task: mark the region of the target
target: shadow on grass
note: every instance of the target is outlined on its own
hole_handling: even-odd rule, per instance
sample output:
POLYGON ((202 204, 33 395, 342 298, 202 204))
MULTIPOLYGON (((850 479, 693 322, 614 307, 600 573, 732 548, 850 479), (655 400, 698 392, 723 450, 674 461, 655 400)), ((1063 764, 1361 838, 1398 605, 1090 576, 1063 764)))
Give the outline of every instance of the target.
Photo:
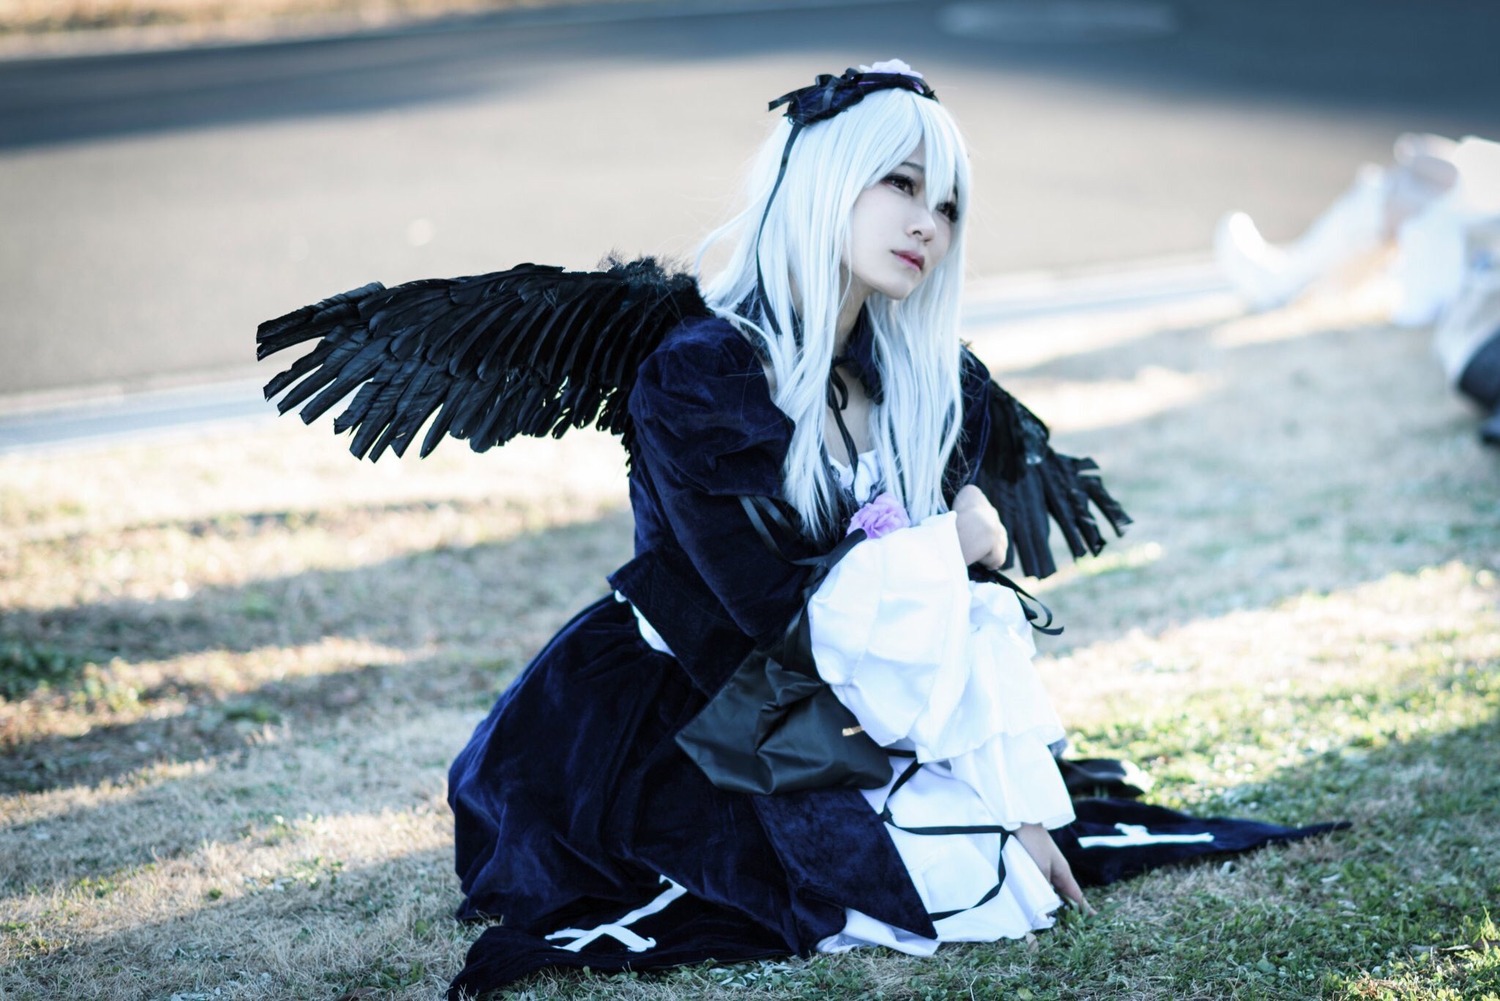
MULTIPOLYGON (((109 997, 209 997, 237 986, 279 997, 384 997, 404 988, 427 986, 432 996, 459 967, 471 933, 451 918, 459 896, 449 848, 411 851, 387 862, 349 868, 339 859, 319 856, 298 860, 279 873, 245 873, 236 884, 213 888, 202 898, 181 901, 174 915, 89 941, 86 948, 41 948, 12 967, 9 982, 21 997, 70 996, 85 982, 109 997)), ((120 892, 107 882, 105 893, 120 892)))
MULTIPOLYGON (((489 701, 503 678, 575 610, 607 592, 605 576, 630 555, 629 513, 617 512, 596 521, 543 530, 500 542, 430 550, 348 570, 315 571, 233 587, 207 587, 184 599, 106 602, 64 609, 7 613, 0 627, 0 652, 11 651, 10 660, 0 660, 0 688, 32 698, 79 702, 106 710, 123 705, 136 719, 121 723, 101 722, 79 736, 35 736, 20 730, 3 735, 7 748, 0 774, 0 790, 39 790, 120 777, 148 763, 189 761, 239 752, 265 727, 290 726, 397 705, 489 701), (192 678, 168 669, 150 686, 112 679, 95 665, 132 664, 212 653, 245 654, 308 646, 330 638, 370 642, 414 660, 349 663, 330 673, 276 677, 245 686, 242 666, 227 664, 192 678), (10 669, 20 657, 60 668, 46 672, 10 669), (153 715, 151 703, 186 704, 187 710, 153 715)), ((286 515, 257 515, 254 520, 281 524, 286 515)))
POLYGON ((241 767, 251 749, 334 718, 371 723, 377 711, 414 706, 424 701, 454 703, 487 701, 516 671, 517 661, 502 658, 461 664, 434 658, 401 665, 377 664, 350 665, 334 674, 270 682, 228 698, 213 689, 174 685, 175 694, 189 702, 184 710, 168 715, 154 715, 128 722, 96 724, 77 736, 52 734, 26 739, 9 748, 0 771, 0 793, 30 792, 119 781, 149 766, 205 763, 223 767, 241 767))
POLYGON ((307 820, 440 809, 447 766, 483 713, 482 707, 467 711, 416 705, 397 707, 381 717, 312 723, 274 740, 192 759, 205 767, 155 780, 147 776, 126 787, 104 787, 104 796, 34 820, 8 826, 3 833, 14 849, 0 871, 10 870, 6 890, 45 893, 64 890, 85 878, 118 884, 133 871, 193 856, 210 844, 271 847, 295 836, 294 825, 307 820))
MULTIPOLYGON (((523 534, 505 541, 464 547, 441 547, 346 570, 313 571, 226 587, 206 586, 181 599, 102 601, 52 609, 9 611, 0 622, 0 642, 43 652, 12 654, 12 663, 28 658, 73 666, 73 670, 20 670, 0 679, 0 684, 24 695, 28 677, 39 683, 49 676, 77 674, 77 667, 89 662, 158 660, 211 650, 244 652, 263 647, 303 645, 336 635, 396 646, 435 640, 429 619, 480 618, 486 613, 518 616, 592 573, 604 588, 596 557, 602 551, 618 551, 618 536, 629 534, 629 514, 621 511, 599 522, 567 525, 523 534)), ((483 519, 486 506, 446 502, 343 508, 333 512, 272 512, 125 528, 129 532, 172 527, 198 538, 212 535, 227 541, 268 532, 283 534, 369 515, 420 513, 440 508, 483 519)), ((87 534, 73 540, 86 544, 87 534)))

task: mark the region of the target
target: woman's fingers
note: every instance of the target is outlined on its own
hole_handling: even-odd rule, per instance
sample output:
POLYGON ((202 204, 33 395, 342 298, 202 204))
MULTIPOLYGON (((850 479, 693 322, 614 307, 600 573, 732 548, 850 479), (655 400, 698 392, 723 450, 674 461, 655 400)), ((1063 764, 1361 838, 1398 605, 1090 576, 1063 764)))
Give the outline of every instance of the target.
POLYGON ((980 564, 988 568, 998 570, 1004 563, 1008 549, 1008 536, 996 510, 979 488, 971 484, 960 489, 954 498, 952 509, 956 514, 961 547, 966 564, 980 564))
POLYGON ((1087 901, 1065 858, 1047 830, 1039 825, 1027 824, 1016 830, 1015 835, 1052 886, 1064 899, 1073 904, 1085 915, 1094 915, 1096 911, 1087 901))
POLYGON ((1084 915, 1093 915, 1097 912, 1087 901, 1068 864, 1058 851, 1058 864, 1051 874, 1052 884, 1063 898, 1076 906, 1084 915))
POLYGON ((970 485, 960 490, 954 499, 953 506, 961 550, 966 564, 978 563, 997 570, 1003 564, 1008 546, 1007 534, 994 507, 977 487, 970 485))
POLYGON ((972 483, 961 488, 955 496, 952 507, 954 511, 968 510, 981 505, 987 505, 988 501, 981 490, 972 483))

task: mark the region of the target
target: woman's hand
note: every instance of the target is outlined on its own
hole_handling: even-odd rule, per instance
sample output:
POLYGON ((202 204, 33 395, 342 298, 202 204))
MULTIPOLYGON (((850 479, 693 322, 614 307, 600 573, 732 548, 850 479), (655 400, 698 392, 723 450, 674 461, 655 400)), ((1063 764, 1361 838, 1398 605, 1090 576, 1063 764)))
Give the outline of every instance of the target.
POLYGON ((1094 915, 1096 911, 1086 900, 1065 858, 1057 847, 1048 830, 1038 824, 1025 824, 1012 834, 1023 846, 1052 886, 1063 898, 1076 906, 1084 915, 1094 915))
POLYGON ((957 532, 965 565, 979 563, 991 569, 999 569, 1004 563, 1008 547, 1008 536, 995 509, 979 488, 971 484, 960 488, 951 507, 957 517, 957 532))

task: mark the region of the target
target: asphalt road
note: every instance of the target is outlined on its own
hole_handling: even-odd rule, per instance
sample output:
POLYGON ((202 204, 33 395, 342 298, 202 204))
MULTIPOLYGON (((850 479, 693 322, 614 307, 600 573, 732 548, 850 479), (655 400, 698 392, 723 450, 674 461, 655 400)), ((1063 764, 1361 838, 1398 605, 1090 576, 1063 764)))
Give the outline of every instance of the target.
POLYGON ((1011 3, 828 3, 737 12, 715 4, 611 5, 601 19, 493 16, 380 35, 183 51, 0 63, 0 395, 70 387, 154 384, 203 373, 242 374, 250 364, 256 322, 363 282, 490 271, 525 259, 588 267, 608 250, 686 255, 729 207, 742 164, 769 123, 765 100, 853 63, 899 55, 926 73, 968 134, 977 181, 970 264, 975 276, 1205 253, 1214 220, 1228 208, 1248 209, 1274 238, 1293 235, 1348 183, 1361 160, 1383 160, 1400 131, 1500 135, 1500 9, 1488 0, 1184 0, 1011 3))

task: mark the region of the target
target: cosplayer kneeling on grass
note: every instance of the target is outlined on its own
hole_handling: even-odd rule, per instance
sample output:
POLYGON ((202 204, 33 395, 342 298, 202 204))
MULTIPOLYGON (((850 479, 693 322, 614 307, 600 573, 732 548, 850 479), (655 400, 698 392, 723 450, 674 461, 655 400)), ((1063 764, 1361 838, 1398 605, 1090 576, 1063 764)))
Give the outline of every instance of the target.
POLYGON ((846 86, 861 99, 817 122, 782 121, 754 166, 748 208, 714 238, 739 237, 726 268, 702 287, 713 315, 678 325, 644 363, 630 399, 636 558, 611 578, 617 592, 575 618, 505 694, 451 769, 465 914, 504 918, 489 948, 476 949, 465 984, 485 988, 521 972, 515 963, 558 963, 557 946, 583 943, 575 961, 598 969, 605 954, 636 967, 712 957, 719 961, 875 944, 928 955, 942 942, 1014 938, 1051 925, 1064 899, 1088 907, 1048 830, 1074 818, 1050 745, 1064 736, 1032 667, 1030 627, 1015 594, 993 583, 970 584, 967 565, 1002 566, 1009 543, 996 509, 969 480, 986 443, 985 372, 959 345, 959 312, 969 174, 963 142, 951 117, 905 64, 884 64, 846 86), (816 668, 873 739, 893 752, 879 787, 750 796, 716 789, 673 741, 754 644, 773 642, 799 606, 808 574, 758 536, 738 497, 781 499, 804 552, 824 551, 856 525, 867 534, 822 580, 806 609, 816 668), (955 828, 945 835, 902 829, 955 828))
POLYGON ((725 268, 702 286, 647 259, 582 273, 529 264, 488 275, 361 287, 260 326, 260 357, 315 339, 317 346, 266 386, 309 421, 354 392, 334 428, 352 431, 355 455, 402 454, 426 426, 422 455, 451 433, 480 451, 520 434, 549 435, 590 424, 621 434, 629 455, 636 557, 609 577, 613 590, 569 622, 505 692, 453 763, 449 778, 465 919, 491 920, 450 989, 453 997, 495 989, 540 968, 645 969, 878 945, 925 956, 946 941, 991 941, 1048 927, 1064 905, 1089 910, 1073 873, 1099 884, 1169 861, 1316 833, 1248 822, 1204 821, 1122 800, 1071 800, 1052 752, 1064 735, 1032 664, 1035 603, 997 571, 1014 564, 1031 577, 1050 574, 1049 518, 1077 558, 1105 545, 1091 503, 1119 530, 1130 521, 1104 490, 1092 461, 1056 454, 1041 423, 999 387, 958 339, 969 172, 960 133, 920 75, 895 62, 826 77, 771 104, 787 109, 753 170, 746 209, 711 240, 737 238, 725 268))

